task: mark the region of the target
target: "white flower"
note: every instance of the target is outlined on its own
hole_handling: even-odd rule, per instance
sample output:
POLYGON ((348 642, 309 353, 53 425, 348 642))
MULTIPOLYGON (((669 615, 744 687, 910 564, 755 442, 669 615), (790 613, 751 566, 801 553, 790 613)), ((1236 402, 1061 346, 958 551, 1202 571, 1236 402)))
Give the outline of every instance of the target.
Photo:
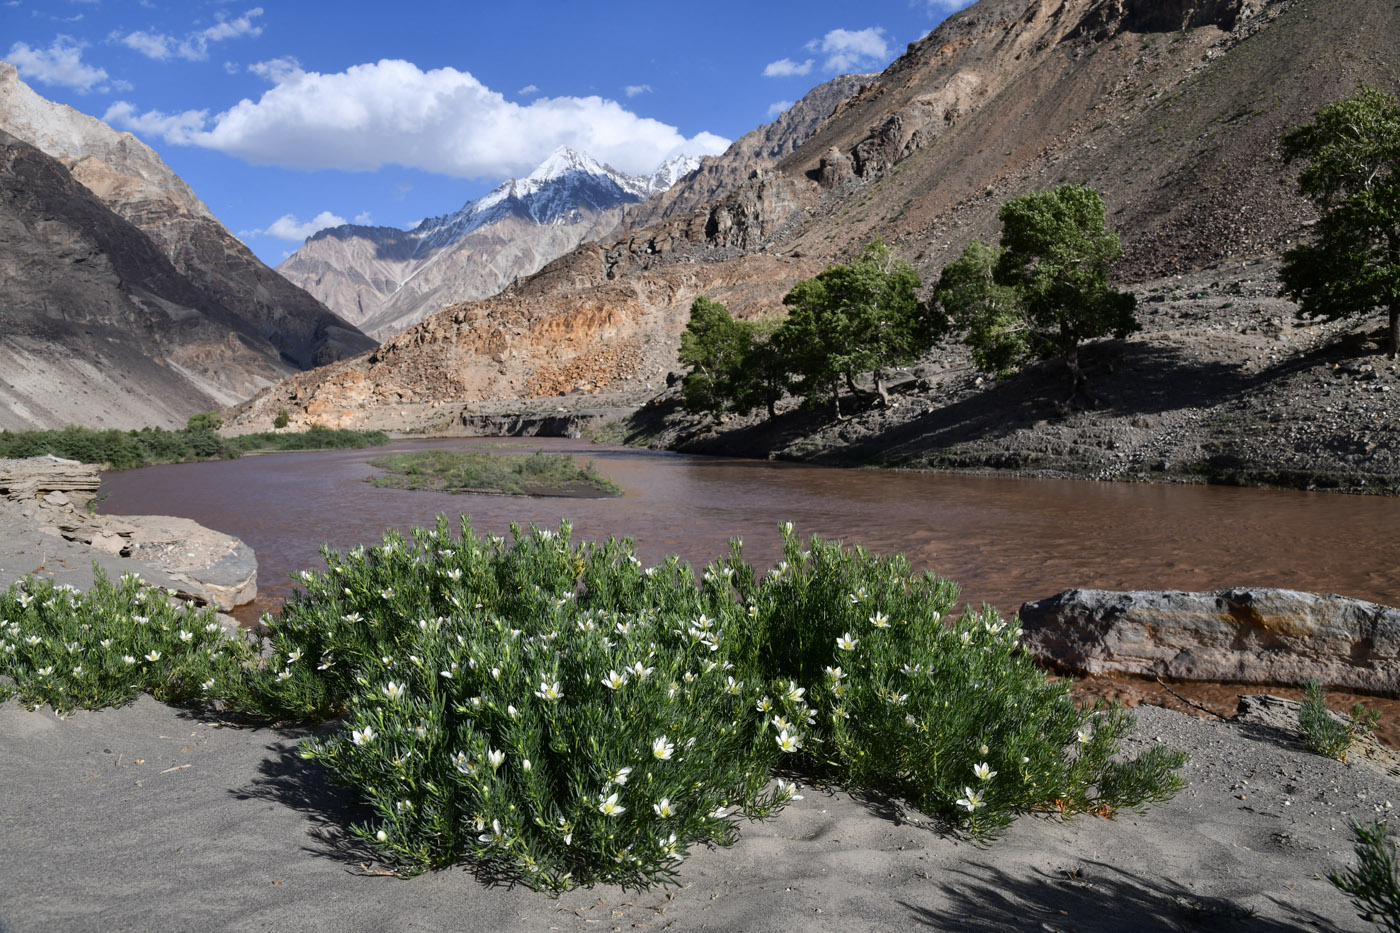
POLYGON ((277 680, 281 681, 285 681, 290 679, 291 675, 289 671, 284 670, 277 673, 277 680))
POLYGON ((154 662, 159 660, 161 656, 160 652, 154 649, 144 656, 147 661, 154 662))
POLYGON ((396 809, 401 813, 410 812, 413 808, 413 803, 409 800, 406 799, 396 802, 396 809))
POLYGON ((663 797, 659 802, 653 805, 653 810, 656 815, 664 818, 668 818, 674 815, 674 810, 670 802, 668 797, 663 797))
POLYGON ((202 691, 207 692, 213 689, 215 682, 213 678, 207 680, 201 684, 202 691))
POLYGON ((372 727, 367 725, 363 730, 352 730, 352 741, 357 746, 364 746, 370 743, 376 736, 376 734, 372 727))
POLYGON ((757 711, 765 713, 772 711, 773 707, 772 701, 768 696, 763 696, 756 702, 755 707, 757 711))
POLYGON ((653 741, 652 746, 652 752, 654 757, 659 760, 670 760, 674 751, 674 744, 668 741, 666 735, 663 735, 653 741))
POLYGON ((654 667, 644 667, 642 661, 638 661, 633 664, 629 670, 633 674, 640 680, 643 680, 654 672, 654 667))
POLYGON ((991 769, 987 761, 973 766, 974 775, 982 781, 988 781, 999 773, 991 769))
POLYGON ((460 668, 456 662, 452 662, 448 668, 441 671, 439 675, 447 679, 453 679, 460 668))
POLYGON ((791 753, 797 751, 801 746, 800 738, 795 733, 790 733, 784 728, 775 739, 780 749, 785 752, 791 753))
POLYGON ((391 681, 380 690, 389 701, 396 701, 402 698, 405 694, 405 687, 395 681, 391 681))
POLYGON ((136 662, 136 658, 130 655, 123 655, 122 661, 127 665, 132 665, 136 662))
POLYGON ((507 704, 507 712, 509 716, 513 719, 518 718, 519 713, 516 707, 512 704, 507 704))
POLYGON ((777 795, 780 799, 794 800, 799 800, 804 799, 802 795, 796 793, 798 786, 794 783, 779 778, 776 789, 777 795))
POLYGON ((743 681, 735 681, 732 676, 728 676, 726 690, 730 695, 739 695, 742 691, 743 685, 743 681))
POLYGON ((982 794, 974 790, 970 787, 965 787, 965 792, 966 796, 955 801, 955 804, 966 808, 970 813, 985 805, 982 794))
POLYGON ((140 615, 134 615, 133 620, 136 624, 141 625, 147 624, 149 620, 148 616, 140 615))
POLYGON ((346 614, 342 616, 343 621, 354 624, 362 621, 361 615, 357 612, 351 612, 353 613, 346 614))
POLYGON ((442 573, 447 578, 455 582, 460 580, 463 572, 458 568, 453 568, 442 573))
POLYGON ((805 689, 798 686, 795 681, 789 680, 788 688, 784 695, 787 700, 794 703, 801 702, 805 693, 805 689))
POLYGON ((52 674, 54 668, 51 666, 47 666, 38 669, 38 674, 41 676, 48 676, 52 674))
POLYGON ((468 759, 464 752, 458 751, 452 756, 451 761, 454 766, 461 774, 470 776, 476 774, 477 770, 477 765, 475 761, 468 759))
POLYGON ((562 696, 562 691, 561 684, 556 681, 552 683, 546 680, 542 679, 539 686, 539 689, 534 692, 536 696, 547 701, 553 702, 559 700, 562 696))
POLYGON ((1086 744, 1090 741, 1092 734, 1092 728, 1088 726, 1085 726, 1078 729, 1076 733, 1078 742, 1082 744, 1086 744))
POLYGON ((506 756, 504 751, 488 749, 487 758, 489 763, 494 770, 498 770, 504 763, 506 756))
POLYGON ((626 808, 621 805, 617 802, 618 794, 615 792, 606 797, 599 795, 599 811, 608 817, 612 817, 624 812, 626 808))
POLYGON ((492 831, 489 833, 483 833, 478 836, 478 840, 483 843, 494 845, 502 844, 505 840, 505 834, 498 819, 492 819, 492 831))
POLYGON ((601 682, 610 689, 616 690, 626 685, 628 681, 626 674, 620 674, 614 670, 610 670, 607 675, 601 678, 601 682))
POLYGON ((393 588, 386 588, 381 591, 381 597, 386 600, 392 599, 394 592, 393 588))
POLYGON ((527 773, 532 772, 532 763, 530 759, 527 758, 522 760, 522 770, 527 773))
POLYGON ((32 635, 25 638, 25 643, 30 646, 36 646, 44 640, 38 636, 32 635))
POLYGON ((737 808, 733 808, 726 806, 719 806, 709 814, 709 818, 717 820, 724 819, 733 812, 737 808))
POLYGON ((890 628, 889 618, 885 613, 877 611, 869 620, 872 625, 876 628, 890 628))
POLYGON ((301 659, 303 653, 301 649, 297 648, 288 653, 287 664, 293 663, 301 659))
POLYGON ((839 650, 846 651, 853 651, 859 640, 852 637, 848 631, 836 639, 836 645, 839 650))
POLYGON ((626 784, 633 769, 630 767, 623 767, 616 772, 609 781, 609 784, 616 784, 621 786, 626 784))
POLYGON ((966 646, 971 644, 972 640, 972 636, 969 632, 965 631, 960 634, 959 639, 962 645, 966 646))
POLYGON ((979 751, 981 755, 985 756, 989 754, 989 746, 984 743, 979 746, 979 751))
POLYGON ((386 832, 382 829, 376 832, 376 840, 380 842, 387 842, 388 836, 386 832))
POLYGON ((191 641, 193 637, 192 633, 182 629, 178 633, 179 640, 183 643, 187 643, 191 641))

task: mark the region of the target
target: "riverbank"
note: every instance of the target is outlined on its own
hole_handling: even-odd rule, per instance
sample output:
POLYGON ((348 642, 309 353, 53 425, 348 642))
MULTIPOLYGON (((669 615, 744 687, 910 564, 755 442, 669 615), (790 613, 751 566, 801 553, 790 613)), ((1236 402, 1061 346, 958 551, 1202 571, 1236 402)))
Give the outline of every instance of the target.
POLYGON ((1297 321, 1293 303, 1277 297, 1277 264, 1273 261, 1191 273, 1136 286, 1142 331, 1129 339, 1088 343, 1080 353, 1099 407, 1066 409, 1068 384, 1062 364, 1051 360, 1001 382, 976 373, 965 350, 955 346, 896 380, 890 408, 877 407, 872 394, 858 411, 839 421, 788 402, 777 417, 731 417, 716 426, 709 417, 685 414, 675 388, 660 395, 600 436, 625 443, 686 452, 802 461, 821 464, 1126 481, 1244 484, 1394 495, 1400 492, 1400 366, 1379 352, 1379 320, 1320 324, 1297 321))
POLYGON ((1142 931, 1212 928, 1270 931, 1308 927, 1354 931, 1374 929, 1324 877, 1355 864, 1347 820, 1375 820, 1400 802, 1400 787, 1382 764, 1357 757, 1348 765, 1309 754, 1297 745, 1289 708, 1263 703, 1234 723, 1207 722, 1156 709, 1141 709, 1128 752, 1159 742, 1190 751, 1186 789, 1163 806, 1106 819, 1023 818, 992 846, 980 847, 948 837, 920 814, 899 809, 892 801, 855 799, 837 787, 805 786, 803 796, 771 823, 740 825, 740 840, 732 849, 698 850, 680 867, 678 887, 637 892, 597 886, 551 899, 518 887, 489 886, 461 867, 404 880, 388 875, 349 839, 345 827, 363 817, 348 791, 329 785, 321 768, 296 754, 305 730, 245 729, 181 712, 143 697, 130 707, 58 718, 48 711, 27 712, 14 702, 0 704, 0 784, 6 787, 6 866, 0 892, 0 927, 8 932, 187 929, 195 917, 208 930, 380 930, 461 926, 506 930, 643 929, 886 930, 926 924, 935 928, 1117 931, 1128 914, 1142 931))

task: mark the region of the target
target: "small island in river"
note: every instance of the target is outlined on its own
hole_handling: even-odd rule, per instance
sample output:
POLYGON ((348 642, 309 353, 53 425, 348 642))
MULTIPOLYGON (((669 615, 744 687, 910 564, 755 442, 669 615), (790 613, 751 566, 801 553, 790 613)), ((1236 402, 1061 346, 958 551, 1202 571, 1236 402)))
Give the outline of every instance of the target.
POLYGON ((381 456, 370 461, 371 465, 385 471, 388 475, 370 477, 369 482, 378 487, 480 494, 585 498, 613 497, 621 494, 621 488, 598 473, 592 461, 582 466, 568 455, 539 452, 528 455, 497 454, 484 451, 455 452, 441 449, 381 456))

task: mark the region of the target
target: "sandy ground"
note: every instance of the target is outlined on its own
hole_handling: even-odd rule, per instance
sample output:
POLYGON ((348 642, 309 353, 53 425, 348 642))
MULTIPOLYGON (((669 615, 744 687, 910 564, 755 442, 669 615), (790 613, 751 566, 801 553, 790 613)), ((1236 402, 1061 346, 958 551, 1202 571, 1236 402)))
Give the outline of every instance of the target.
POLYGON ((1400 797, 1396 782, 1368 761, 1340 764, 1303 751, 1276 719, 1252 724, 1209 722, 1154 708, 1141 708, 1135 743, 1160 741, 1190 750, 1189 787, 1168 805, 1111 820, 1087 817, 1068 824, 1046 817, 1023 818, 992 847, 980 847, 943 835, 919 815, 815 786, 772 822, 746 825, 732 849, 697 850, 681 868, 680 887, 636 892, 595 886, 552 898, 520 888, 487 887, 463 868, 404 879, 372 874, 377 868, 342 832, 359 815, 351 794, 328 785, 320 768, 296 756, 300 732, 230 727, 142 698, 131 707, 59 718, 49 711, 28 712, 13 701, 0 706, 0 846, 0 929, 5 932, 101 930, 772 930, 1011 929, 1067 931, 1374 929, 1324 877, 1353 861, 1348 818, 1371 818, 1400 797))

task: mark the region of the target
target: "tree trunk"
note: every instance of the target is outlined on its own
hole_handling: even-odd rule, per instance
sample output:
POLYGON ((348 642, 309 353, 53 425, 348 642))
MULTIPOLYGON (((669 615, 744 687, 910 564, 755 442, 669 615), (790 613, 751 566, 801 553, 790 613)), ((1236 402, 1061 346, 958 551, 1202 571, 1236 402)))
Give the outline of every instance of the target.
POLYGON ((768 416, 770 420, 776 418, 776 413, 775 400, 770 396, 766 401, 768 416))
POLYGON ((878 370, 873 373, 874 387, 880 399, 881 407, 888 408, 890 403, 888 392, 884 385, 883 374, 878 370))
POLYGON ((1072 407, 1077 397, 1081 392, 1091 407, 1098 407, 1099 399, 1089 390, 1087 378, 1080 365, 1077 344, 1070 347, 1062 356, 1071 376, 1071 392, 1065 404, 1072 407))
POLYGON ((853 396, 858 396, 858 390, 854 381, 853 373, 849 370, 847 370, 844 375, 847 387, 850 392, 853 396))

